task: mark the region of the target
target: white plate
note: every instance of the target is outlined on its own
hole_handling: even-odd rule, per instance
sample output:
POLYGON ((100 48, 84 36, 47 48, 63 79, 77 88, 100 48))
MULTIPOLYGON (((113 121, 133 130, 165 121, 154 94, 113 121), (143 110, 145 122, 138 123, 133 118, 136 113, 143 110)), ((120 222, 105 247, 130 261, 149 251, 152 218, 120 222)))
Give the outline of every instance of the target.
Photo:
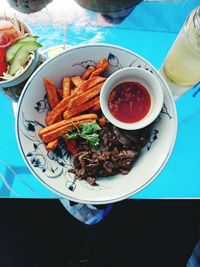
POLYGON ((42 64, 29 79, 21 95, 19 102, 19 106, 16 123, 16 133, 20 150, 23 157, 28 167, 31 171, 43 184, 56 193, 73 201, 82 203, 99 204, 112 203, 127 198, 141 190, 156 178, 167 162, 171 154, 175 142, 177 130, 177 116, 174 101, 171 93, 166 83, 154 67, 144 59, 133 52, 117 46, 102 44, 94 44, 75 47, 60 54, 42 64), (46 114, 49 108, 43 83, 43 78, 47 76, 51 77, 59 87, 62 76, 70 76, 79 75, 86 69, 88 65, 95 65, 102 58, 107 58, 109 62, 109 67, 108 74, 122 68, 130 66, 144 68, 148 70, 158 78, 164 91, 164 105, 160 115, 152 130, 150 138, 147 144, 143 149, 141 155, 135 163, 130 173, 126 175, 119 174, 111 177, 101 178, 97 180, 99 186, 92 186, 84 181, 75 181, 73 175, 68 173, 68 169, 71 168, 71 161, 67 152, 57 148, 56 153, 51 152, 47 153, 46 149, 37 134, 38 130, 45 125, 44 120, 46 114))

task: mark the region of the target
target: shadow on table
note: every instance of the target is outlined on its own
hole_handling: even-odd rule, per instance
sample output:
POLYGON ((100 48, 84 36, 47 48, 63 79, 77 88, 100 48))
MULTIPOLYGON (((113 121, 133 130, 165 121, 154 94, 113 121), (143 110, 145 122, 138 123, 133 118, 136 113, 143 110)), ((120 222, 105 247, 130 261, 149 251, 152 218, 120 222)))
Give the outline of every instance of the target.
POLYGON ((128 200, 115 204, 112 210, 101 223, 93 226, 87 226, 81 223, 68 214, 58 200, 31 200, 9 199, 0 199, 0 206, 1 215, 0 228, 0 267, 72 267, 76 266, 107 267, 117 266, 124 267, 142 267, 146 266, 163 267, 185 267, 188 259, 197 240, 199 220, 200 201, 172 200, 165 201, 141 200, 128 200))

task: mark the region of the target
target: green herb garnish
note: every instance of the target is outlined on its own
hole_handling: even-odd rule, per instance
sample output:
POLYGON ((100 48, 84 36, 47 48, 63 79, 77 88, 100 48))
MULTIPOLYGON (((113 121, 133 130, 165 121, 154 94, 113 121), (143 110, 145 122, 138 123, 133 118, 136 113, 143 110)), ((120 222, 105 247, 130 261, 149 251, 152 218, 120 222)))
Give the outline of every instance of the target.
POLYGON ((78 137, 80 137, 89 141, 89 142, 92 147, 96 147, 99 146, 99 132, 101 129, 101 128, 97 123, 96 121, 92 121, 94 122, 84 123, 84 122, 80 124, 80 128, 79 129, 77 128, 75 132, 65 134, 65 136, 67 139, 68 140, 74 139, 78 137))

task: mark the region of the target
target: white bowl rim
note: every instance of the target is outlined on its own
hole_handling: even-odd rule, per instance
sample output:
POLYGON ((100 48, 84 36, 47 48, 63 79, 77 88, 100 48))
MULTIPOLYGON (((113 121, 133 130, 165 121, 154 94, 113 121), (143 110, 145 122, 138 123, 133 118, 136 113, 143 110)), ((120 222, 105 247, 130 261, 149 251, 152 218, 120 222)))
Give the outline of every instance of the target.
POLYGON ((135 67, 125 67, 115 72, 108 77, 103 86, 100 95, 100 103, 102 111, 107 119, 113 124, 118 127, 123 129, 130 130, 137 130, 145 127, 152 123, 156 119, 160 112, 162 108, 164 99, 164 93, 161 85, 158 79, 152 74, 148 71, 144 69, 135 67), (146 87, 147 91, 156 92, 155 97, 156 95, 156 103, 154 106, 153 103, 155 98, 151 100, 151 104, 150 109, 146 116, 142 119, 136 122, 130 123, 121 122, 114 117, 110 111, 108 107, 108 97, 111 91, 114 87, 118 85, 122 82, 131 81, 135 81, 140 82, 140 77, 138 76, 143 75, 144 73, 145 77, 141 83, 148 82, 150 86, 146 87), (130 77, 131 74, 132 78, 126 78, 127 74, 130 77), (121 77, 118 79, 119 75, 121 77))

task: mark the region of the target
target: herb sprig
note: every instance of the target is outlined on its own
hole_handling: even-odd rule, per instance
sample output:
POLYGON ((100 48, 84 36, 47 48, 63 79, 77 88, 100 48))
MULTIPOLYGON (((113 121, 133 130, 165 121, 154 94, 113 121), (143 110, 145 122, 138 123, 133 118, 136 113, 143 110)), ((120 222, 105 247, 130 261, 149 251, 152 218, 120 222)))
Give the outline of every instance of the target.
POLYGON ((88 140, 88 141, 93 148, 94 146, 94 148, 99 146, 99 141, 100 143, 99 136, 101 128, 97 123, 96 121, 92 121, 94 122, 81 123, 80 128, 76 128, 76 131, 74 132, 69 133, 65 134, 65 138, 68 140, 77 139, 75 138, 80 137, 84 139, 88 140))

